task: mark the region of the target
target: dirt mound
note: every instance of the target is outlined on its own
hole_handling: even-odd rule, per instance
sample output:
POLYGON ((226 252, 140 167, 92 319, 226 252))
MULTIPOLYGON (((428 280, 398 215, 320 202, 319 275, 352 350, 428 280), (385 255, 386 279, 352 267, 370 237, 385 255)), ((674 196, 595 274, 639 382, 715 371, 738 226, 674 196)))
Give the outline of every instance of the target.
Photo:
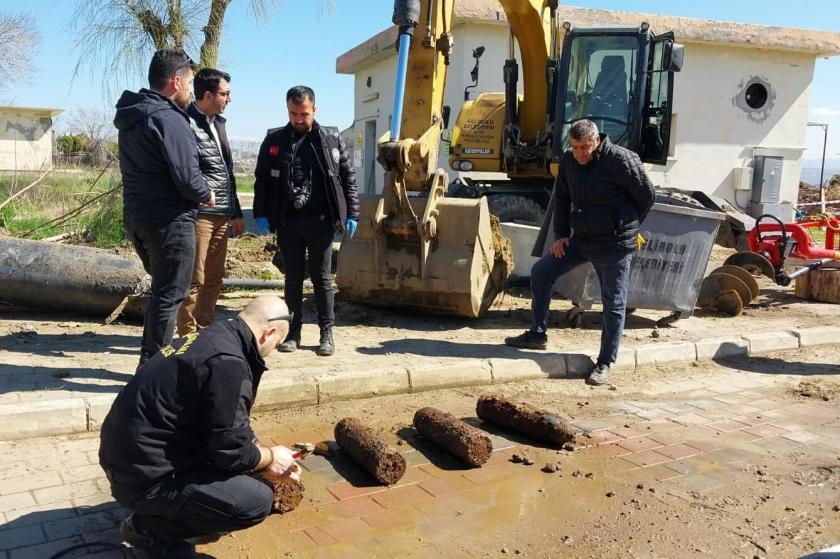
POLYGON ((272 258, 278 249, 273 236, 266 236, 260 237, 251 235, 247 235, 240 238, 229 239, 227 257, 225 267, 225 276, 231 278, 244 278, 270 280, 282 277, 276 267, 272 265, 272 258))
POLYGON ((795 387, 791 390, 794 394, 802 397, 809 398, 820 399, 826 401, 837 400, 840 395, 840 383, 827 380, 816 379, 802 381, 795 387))
MULTIPOLYGON (((798 200, 798 204, 820 202, 820 190, 813 186, 800 181, 798 200)), ((835 175, 829 183, 825 193, 825 200, 840 200, 840 175, 835 175)), ((810 214, 819 212, 819 206, 813 206, 804 208, 810 214)))

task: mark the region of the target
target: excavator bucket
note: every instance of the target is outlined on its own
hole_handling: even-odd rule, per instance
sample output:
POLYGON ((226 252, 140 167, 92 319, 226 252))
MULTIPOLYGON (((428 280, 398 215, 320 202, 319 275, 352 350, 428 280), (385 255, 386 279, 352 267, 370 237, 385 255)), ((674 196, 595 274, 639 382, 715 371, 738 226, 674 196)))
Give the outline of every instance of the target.
MULTIPOLYGON (((485 198, 476 199, 442 198, 437 204, 436 233, 430 241, 424 258, 423 242, 420 238, 406 239, 383 233, 376 219, 382 216, 384 201, 380 198, 362 199, 359 228, 353 239, 342 242, 338 262, 336 279, 341 297, 351 301, 374 305, 415 309, 432 313, 476 318, 484 313, 504 286, 513 266, 510 241, 502 235, 498 222, 489 212, 485 198)), ((410 197, 409 201, 415 213, 422 214, 426 197, 410 197)))

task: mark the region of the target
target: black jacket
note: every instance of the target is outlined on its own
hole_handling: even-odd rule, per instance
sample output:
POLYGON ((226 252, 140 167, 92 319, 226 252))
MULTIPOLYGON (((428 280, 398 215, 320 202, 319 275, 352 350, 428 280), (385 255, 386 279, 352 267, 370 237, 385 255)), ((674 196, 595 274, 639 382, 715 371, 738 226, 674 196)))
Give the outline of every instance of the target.
POLYGON ((200 168, 207 182, 208 187, 212 189, 215 195, 215 206, 200 208, 199 213, 206 214, 227 215, 232 218, 239 218, 243 216, 236 191, 236 184, 231 153, 225 127, 226 120, 220 115, 215 115, 214 126, 219 138, 219 144, 217 144, 210 127, 207 116, 193 102, 187 107, 187 112, 191 119, 190 123, 196 136, 200 168))
POLYGON ((222 470, 236 473, 252 470, 260 461, 260 453, 248 419, 261 377, 266 368, 251 330, 241 319, 216 322, 207 328, 174 341, 162 349, 143 365, 118 395, 104 421, 100 436, 99 458, 118 500, 124 501, 142 495, 157 482, 177 471, 182 471, 200 464, 210 464, 222 470))
POLYGON ((210 192, 199 168, 196 140, 190 125, 187 113, 161 94, 142 88, 138 93, 125 90, 117 103, 114 124, 118 130, 119 157, 123 183, 124 212, 140 220, 170 221, 185 215, 193 217, 199 203, 210 199, 210 192))
MULTIPOLYGON (((260 148, 255 175, 253 216, 268 218, 272 229, 282 229, 285 221, 286 214, 292 203, 287 174, 289 168, 288 155, 291 151, 293 128, 290 123, 282 128, 269 130, 260 148)), ((331 221, 335 230, 340 233, 344 232, 344 225, 347 217, 359 220, 359 204, 355 180, 355 174, 348 160, 346 144, 337 132, 328 132, 316 122, 312 129, 319 134, 321 148, 318 159, 323 171, 320 175, 326 179, 327 204, 331 221)))
POLYGON ((633 248, 640 225, 655 202, 655 188, 647 176, 641 161, 636 153, 611 143, 607 135, 601 133, 601 143, 593 155, 593 160, 586 165, 581 165, 576 162, 570 149, 563 155, 554 189, 554 231, 556 238, 573 236, 579 241, 592 247, 622 246, 628 248, 633 248))

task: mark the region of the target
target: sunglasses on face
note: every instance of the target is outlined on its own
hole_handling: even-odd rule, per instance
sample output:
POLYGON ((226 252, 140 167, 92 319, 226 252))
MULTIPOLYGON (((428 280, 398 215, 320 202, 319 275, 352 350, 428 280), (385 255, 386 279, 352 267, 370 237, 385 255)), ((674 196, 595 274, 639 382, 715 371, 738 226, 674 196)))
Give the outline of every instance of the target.
POLYGON ((293 312, 290 313, 285 315, 281 315, 276 317, 269 318, 267 322, 279 321, 281 320, 289 322, 293 321, 294 316, 293 312))

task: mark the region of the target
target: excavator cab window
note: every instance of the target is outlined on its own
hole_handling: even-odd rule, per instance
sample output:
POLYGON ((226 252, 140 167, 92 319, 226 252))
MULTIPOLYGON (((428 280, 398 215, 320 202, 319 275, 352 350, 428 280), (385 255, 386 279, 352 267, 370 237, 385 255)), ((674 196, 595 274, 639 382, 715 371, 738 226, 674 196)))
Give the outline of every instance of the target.
POLYGON ((568 149, 567 130, 574 121, 584 118, 594 121, 602 132, 609 134, 611 142, 627 147, 630 140, 632 108, 634 104, 639 58, 639 40, 635 35, 613 36, 600 34, 578 36, 571 39, 564 48, 564 56, 568 56, 569 68, 565 83, 560 90, 566 92, 563 105, 562 132, 563 150, 568 149))
POLYGON ((679 71, 682 61, 682 47, 674 43, 674 36, 671 32, 652 38, 646 79, 647 83, 643 119, 640 156, 643 161, 659 164, 667 163, 670 140, 670 131, 672 115, 672 104, 674 72, 679 71))

